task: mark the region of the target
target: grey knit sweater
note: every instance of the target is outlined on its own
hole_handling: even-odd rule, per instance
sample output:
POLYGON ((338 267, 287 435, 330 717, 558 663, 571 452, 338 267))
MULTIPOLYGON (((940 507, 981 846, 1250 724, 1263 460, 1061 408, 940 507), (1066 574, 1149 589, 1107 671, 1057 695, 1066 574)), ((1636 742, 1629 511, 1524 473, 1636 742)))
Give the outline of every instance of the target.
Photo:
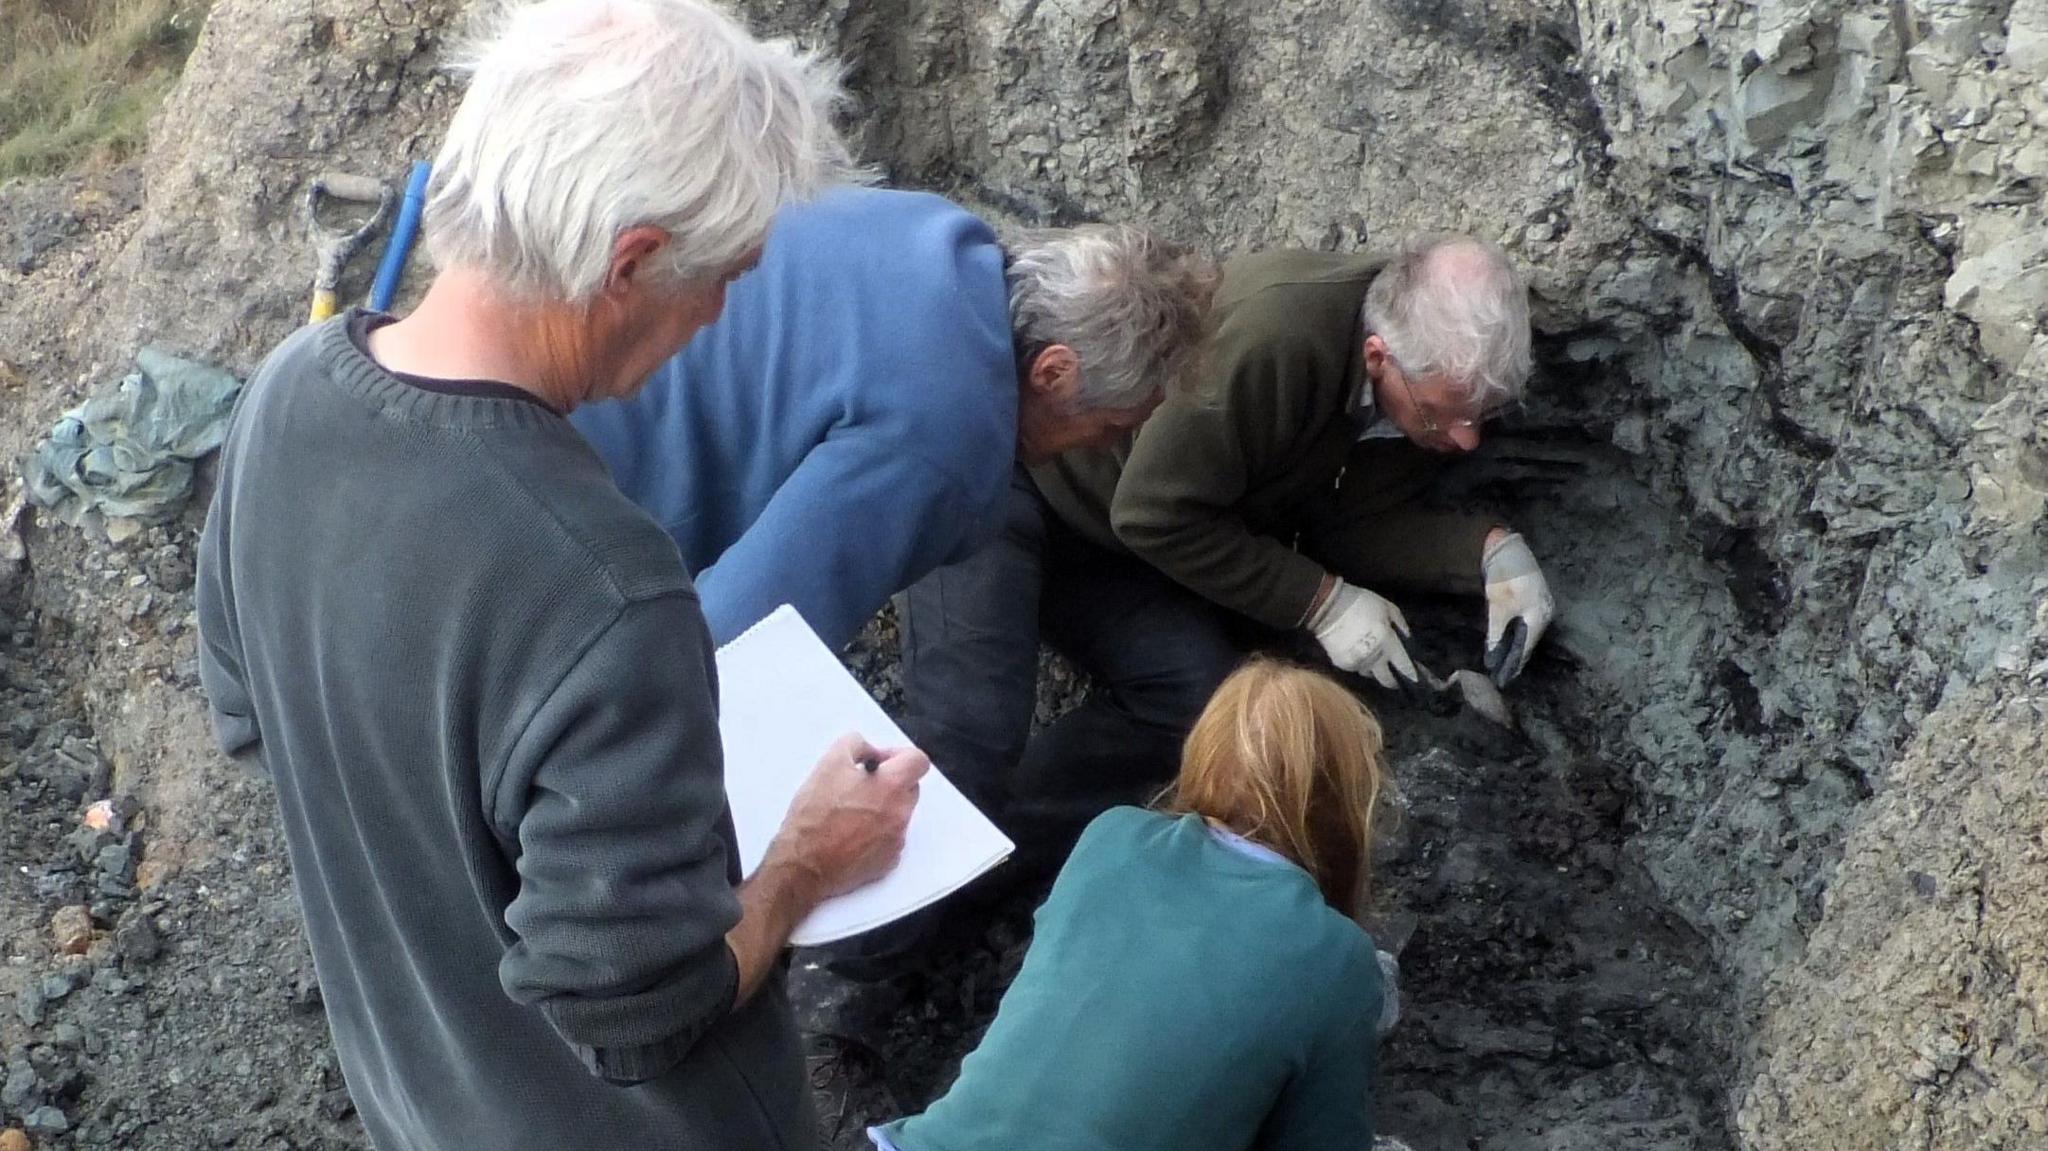
POLYGON ((617 490, 574 428, 547 408, 513 398, 435 393, 389 375, 355 345, 344 317, 299 332, 275 351, 244 392, 226 445, 199 562, 201 670, 219 740, 229 755, 258 758, 276 782, 294 873, 341 1065, 367 1129, 383 1151, 471 1148, 809 1148, 815 1139, 798 1044, 779 980, 735 1010, 736 964, 722 936, 738 919, 736 850, 723 792, 711 647, 692 587, 670 540, 617 490))

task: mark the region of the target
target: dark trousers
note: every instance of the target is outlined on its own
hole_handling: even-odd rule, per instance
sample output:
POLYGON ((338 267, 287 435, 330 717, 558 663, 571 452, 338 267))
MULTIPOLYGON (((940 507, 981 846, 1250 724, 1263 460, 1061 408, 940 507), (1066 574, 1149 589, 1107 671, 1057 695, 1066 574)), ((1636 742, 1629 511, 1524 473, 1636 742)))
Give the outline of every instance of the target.
POLYGON ((1221 611, 1137 559, 1092 545, 1058 519, 1021 468, 1014 477, 1004 532, 969 559, 932 573, 908 590, 900 603, 906 734, 1019 845, 1008 871, 1017 879, 1037 878, 1056 868, 1087 822, 1111 805, 1146 800, 1175 775, 1184 736, 1212 693, 1241 659, 1221 611), (1032 736, 1041 637, 1093 680, 1084 702, 1032 736))

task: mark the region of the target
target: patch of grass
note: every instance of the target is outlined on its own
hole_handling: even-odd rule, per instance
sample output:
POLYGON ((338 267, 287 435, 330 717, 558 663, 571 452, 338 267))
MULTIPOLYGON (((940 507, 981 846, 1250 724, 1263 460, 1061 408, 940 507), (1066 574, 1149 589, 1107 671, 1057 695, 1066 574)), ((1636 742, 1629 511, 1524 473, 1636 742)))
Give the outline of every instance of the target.
POLYGON ((97 160, 124 158, 144 144, 149 119, 176 79, 195 41, 210 0, 0 0, 0 179, 59 172, 97 160))

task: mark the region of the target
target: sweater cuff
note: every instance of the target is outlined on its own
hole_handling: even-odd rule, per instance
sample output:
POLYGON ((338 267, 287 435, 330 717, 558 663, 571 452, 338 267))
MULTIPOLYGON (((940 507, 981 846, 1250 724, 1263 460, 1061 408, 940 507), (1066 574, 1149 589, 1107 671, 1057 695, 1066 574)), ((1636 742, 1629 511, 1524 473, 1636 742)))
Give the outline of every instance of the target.
POLYGON ((731 951, 721 940, 713 972, 692 972, 681 981, 638 995, 610 1001, 562 997, 540 1002, 538 1006, 589 1073, 613 1085, 629 1086, 657 1078, 681 1063, 702 1037, 737 1007, 738 967, 731 951), (676 1028, 669 1034, 643 1042, 628 1033, 604 1042, 588 1042, 579 1037, 597 1038, 590 1032, 611 1030, 609 1017, 621 1014, 661 1013, 664 1006, 676 1011, 676 1028))
POLYGON ((1325 572, 1318 584, 1315 592, 1296 627, 1303 629, 1314 630, 1318 617, 1328 605, 1341 581, 1334 573, 1325 572))
POLYGON ((1297 553, 1287 553, 1272 584, 1273 592, 1260 610, 1246 612, 1267 626, 1282 630, 1305 628, 1328 573, 1321 564, 1297 553))

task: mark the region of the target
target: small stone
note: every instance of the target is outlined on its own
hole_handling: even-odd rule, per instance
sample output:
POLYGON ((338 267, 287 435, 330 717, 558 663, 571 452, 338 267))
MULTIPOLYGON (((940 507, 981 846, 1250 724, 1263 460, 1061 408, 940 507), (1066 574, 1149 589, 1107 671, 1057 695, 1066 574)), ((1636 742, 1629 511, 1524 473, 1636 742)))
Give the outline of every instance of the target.
POLYGON ((26 1118, 24 1125, 28 1132, 51 1135, 61 1134, 69 1130, 71 1125, 65 1113, 57 1107, 45 1105, 30 1113, 26 1118))
POLYGON ((16 1008, 17 1015, 25 1025, 32 1027, 38 1026, 44 1018, 45 1002, 39 987, 31 984, 20 991, 17 997, 16 1008))
POLYGON ((17 1128, 0 1129, 0 1151, 31 1151, 32 1145, 28 1135, 23 1131, 17 1128))
POLYGON ((125 885, 133 880, 134 872, 133 852, 127 844, 114 843, 100 849, 94 858, 94 866, 104 881, 113 881, 125 885))
POLYGON ((295 978, 289 1000, 290 1010, 296 1014, 309 1015, 321 1011, 324 1006, 323 993, 317 980, 311 973, 303 973, 295 978))
POLYGON ((77 904, 58 909, 51 918, 51 932, 59 953, 74 955, 84 954, 90 947, 93 934, 92 922, 88 909, 77 904))
POLYGON ((1460 695, 1466 707, 1486 720, 1504 728, 1513 729, 1515 725, 1512 712, 1498 688, 1487 677, 1471 669, 1462 669, 1452 674, 1446 687, 1460 695))
POLYGON ((194 568, 175 548, 162 548, 150 554, 143 563, 150 583, 163 590, 174 593, 181 592, 193 586, 194 568))
POLYGON ((33 1067, 25 1063, 17 1063, 10 1066, 4 1085, 0 1085, 0 1106, 11 1112, 19 1113, 25 1110, 31 1102, 40 1103, 41 1098, 39 1078, 33 1067))
POLYGON ((76 986, 69 974, 60 972, 47 976, 41 981, 40 988, 45 1003, 58 1002, 69 996, 76 986))
POLYGON ((322 1094, 318 1103, 318 1108, 321 1114, 330 1120, 338 1122, 346 1119, 355 1112, 355 1107, 347 1089, 343 1087, 330 1090, 322 1094))
POLYGON ((96 793, 105 791, 111 782, 113 773, 113 766, 100 751, 96 744, 85 738, 74 736, 64 740, 60 750, 61 755, 75 765, 85 777, 90 790, 96 793))
POLYGON ((124 964, 137 965, 151 963, 160 956, 162 949, 161 939, 151 918, 147 914, 135 913, 124 918, 116 930, 114 940, 116 954, 124 964))
POLYGON ((69 836, 69 840, 81 861, 88 864, 94 861, 104 848, 118 843, 118 838, 110 831, 92 827, 88 825, 73 830, 69 836))

